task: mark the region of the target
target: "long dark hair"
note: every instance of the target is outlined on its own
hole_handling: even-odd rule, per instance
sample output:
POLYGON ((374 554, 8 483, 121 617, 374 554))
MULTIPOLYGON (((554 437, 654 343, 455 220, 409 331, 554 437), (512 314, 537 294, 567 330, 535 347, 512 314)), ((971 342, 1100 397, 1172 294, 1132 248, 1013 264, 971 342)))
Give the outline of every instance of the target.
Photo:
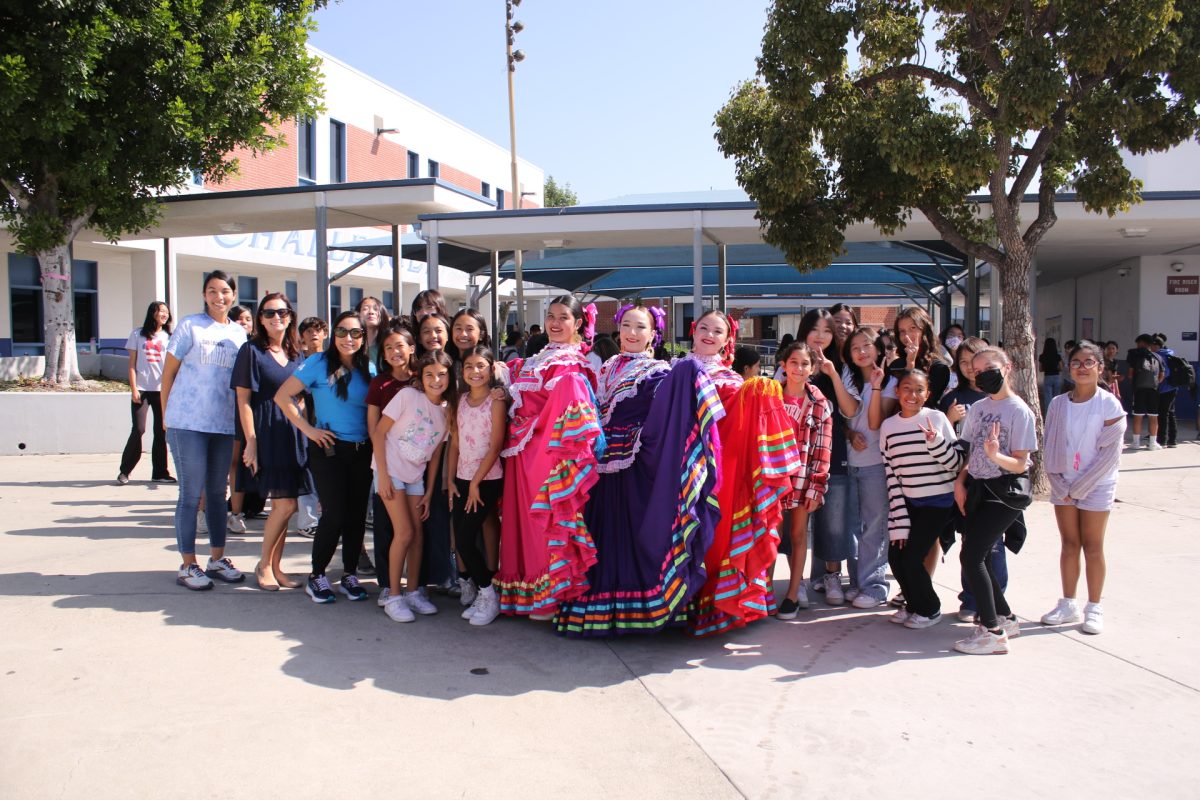
POLYGON ((867 326, 858 326, 847 338, 842 347, 842 356, 854 386, 861 393, 864 389, 866 382, 862 372, 853 361, 851 344, 854 339, 860 336, 866 337, 868 341, 876 350, 875 366, 882 366, 885 358, 885 354, 882 348, 878 343, 879 335, 874 328, 867 326))
POLYGON ((806 311, 799 324, 795 340, 807 344, 807 335, 814 330, 820 320, 824 320, 829 328, 831 339, 830 343, 823 351, 824 357, 832 362, 839 372, 843 364, 841 356, 838 350, 834 323, 831 312, 823 308, 817 308, 806 311))
POLYGON ((173 316, 165 302, 159 301, 154 301, 149 304, 143 324, 140 330, 140 335, 144 338, 148 340, 152 338, 159 328, 156 317, 159 309, 164 307, 168 309, 168 321, 161 327, 169 335, 172 331, 173 316))
POLYGON ((282 344, 289 360, 294 360, 298 357, 300 352, 295 311, 289 299, 283 293, 273 292, 264 296, 259 303, 254 322, 254 330, 252 341, 261 350, 266 350, 270 345, 270 340, 262 321, 263 306, 267 303, 274 300, 283 300, 289 313, 288 324, 283 336, 282 344))
POLYGON ((387 360, 384 348, 387 339, 394 334, 400 334, 414 350, 409 360, 408 369, 412 372, 417 346, 414 336, 407 323, 407 317, 391 317, 389 321, 387 328, 379 333, 377 337, 378 350, 376 368, 379 375, 391 374, 391 366, 387 360))
POLYGON ((446 350, 451 357, 460 362, 465 360, 466 355, 459 352, 457 346, 453 340, 453 328, 455 323, 460 317, 467 316, 476 322, 480 331, 480 337, 476 344, 491 347, 492 343, 486 320, 480 312, 471 308, 463 308, 453 315, 450 320, 446 350))
POLYGON ((1058 351, 1056 339, 1051 337, 1045 340, 1043 350, 1040 356, 1044 359, 1054 358, 1058 356, 1058 351))
MULTIPOLYGON (((854 309, 851 305, 844 303, 837 303, 827 308, 831 316, 832 316, 844 311, 850 314, 854 327, 851 332, 851 336, 860 326, 860 321, 858 316, 854 309)), ((836 331, 838 327, 834 326, 834 338, 836 343, 837 336, 836 331)))
MULTIPOLYGON (((377 340, 380 334, 388 330, 388 324, 391 318, 390 314, 387 308, 379 298, 372 296, 362 297, 356 307, 356 311, 360 313, 360 320, 363 305, 369 301, 374 302, 379 309, 379 322, 375 328, 374 334, 377 340)), ((372 332, 368 331, 368 337, 372 332)))
POLYGON ((415 326, 416 354, 418 358, 428 352, 422 342, 420 332, 426 321, 432 318, 444 326, 446 334, 446 342, 442 349, 450 345, 451 333, 451 327, 449 321, 445 315, 436 312, 423 316, 415 326))
MULTIPOLYGON (((488 365, 490 379, 488 384, 494 388, 497 384, 494 372, 494 365, 496 361, 495 355, 491 348, 482 344, 478 344, 467 350, 462 356, 460 364, 464 365, 467 358, 477 356, 485 359, 488 365)), ((460 400, 469 393, 470 388, 466 383, 461 369, 458 376, 458 399, 460 400)), ((454 407, 457 409, 457 402, 454 407)))
POLYGON ((928 374, 934 363, 941 362, 931 319, 925 310, 917 306, 911 306, 902 310, 897 316, 893 325, 893 331, 898 350, 896 354, 900 355, 900 346, 902 342, 899 325, 901 321, 907 319, 920 330, 920 343, 915 364, 915 368, 928 374))
POLYGON ((438 313, 447 317, 448 313, 443 295, 438 290, 432 289, 426 289, 418 293, 413 300, 410 309, 411 315, 415 324, 419 314, 419 309, 424 305, 428 303, 435 305, 438 313))
POLYGON ((369 383, 371 379, 365 327, 363 331, 363 336, 360 340, 360 346, 351 357, 351 370, 344 370, 340 354, 336 346, 336 329, 342 321, 352 318, 362 324, 356 311, 348 310, 338 315, 331 327, 329 341, 324 355, 328 377, 332 377, 341 370, 342 372, 336 380, 335 393, 340 400, 348 400, 348 389, 352 376, 352 372, 358 372, 369 383))
POLYGON ((454 377, 454 362, 445 351, 440 349, 435 349, 426 352, 417 359, 413 370, 416 387, 424 393, 423 373, 425 368, 434 365, 444 366, 447 370, 447 386, 442 399, 446 401, 449 409, 457 408, 457 389, 454 377))
POLYGON ((965 353, 970 353, 972 356, 988 346, 984 340, 977 337, 966 337, 953 354, 954 363, 951 365, 958 378, 960 387, 969 388, 973 382, 968 380, 963 374, 960 367, 961 356, 965 353))

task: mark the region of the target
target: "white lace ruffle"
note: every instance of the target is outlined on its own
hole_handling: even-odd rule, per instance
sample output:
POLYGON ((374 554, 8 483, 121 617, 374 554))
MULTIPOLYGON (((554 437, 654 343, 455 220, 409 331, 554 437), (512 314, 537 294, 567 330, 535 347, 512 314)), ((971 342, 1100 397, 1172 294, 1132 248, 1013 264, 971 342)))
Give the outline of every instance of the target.
POLYGON ((512 403, 509 410, 510 419, 515 418, 523 403, 522 393, 541 391, 546 388, 542 374, 552 366, 572 364, 590 369, 590 365, 582 355, 578 344, 570 344, 550 343, 541 351, 525 361, 517 375, 513 377, 509 389, 512 396, 512 403))
MULTIPOLYGON (((627 367, 621 371, 621 375, 628 371, 633 364, 643 371, 631 385, 619 390, 611 397, 605 398, 609 391, 608 385, 613 382, 608 377, 611 373, 602 373, 600 389, 598 393, 598 403, 600 407, 600 423, 602 427, 609 423, 613 412, 618 404, 623 401, 637 396, 642 382, 648 377, 670 370, 670 366, 663 362, 656 361, 643 367, 644 362, 639 354, 632 356, 627 363, 627 367)), ((606 362, 606 367, 613 363, 614 359, 621 358, 621 354, 606 362)))
POLYGON ((601 463, 596 466, 599 473, 606 474, 611 474, 619 472, 633 465, 636 460, 642 446, 641 435, 641 429, 635 435, 633 448, 631 452, 627 457, 613 461, 601 463))

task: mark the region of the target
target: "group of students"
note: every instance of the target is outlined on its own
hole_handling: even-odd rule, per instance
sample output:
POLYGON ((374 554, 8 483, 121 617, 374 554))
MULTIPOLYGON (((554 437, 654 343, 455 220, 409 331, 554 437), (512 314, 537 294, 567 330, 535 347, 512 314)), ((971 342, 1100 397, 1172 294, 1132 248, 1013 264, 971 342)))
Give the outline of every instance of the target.
MULTIPOLYGON (((368 504, 373 504, 380 607, 398 623, 437 612, 427 588, 456 586, 469 623, 486 626, 501 614, 548 620, 564 636, 599 637, 683 627, 698 637, 735 629, 770 615, 792 620, 817 591, 830 603, 870 609, 888 602, 887 567, 901 586, 894 621, 919 630, 941 621, 940 605, 930 577, 940 550, 962 533, 962 617, 978 625, 955 649, 968 653, 1002 653, 1020 629, 1004 598, 1004 544, 1019 549, 1029 497, 1029 455, 1037 448, 1033 414, 1008 386, 1009 357, 978 339, 945 340, 954 357, 946 363, 924 310, 906 308, 895 322, 896 358, 846 305, 807 312, 795 340, 777 353, 783 380, 743 376, 731 368, 738 322, 714 309, 693 322, 691 353, 670 362, 653 357, 664 336, 666 314, 656 306, 625 305, 616 314, 618 352, 596 368, 588 357, 597 313, 568 294, 552 299, 544 323, 545 346, 506 363, 495 360, 484 317, 469 308, 448 316, 440 294, 423 291, 408 316, 392 319, 373 297, 334 319, 328 347, 302 359, 294 309, 283 294, 266 294, 256 310, 251 334, 229 318, 235 281, 218 270, 204 280, 205 312, 184 318, 162 348, 161 405, 180 487, 174 523, 182 561, 176 581, 194 591, 245 578, 224 553, 226 480, 236 438, 242 446, 236 488, 252 489, 271 502, 255 577, 262 590, 303 587, 315 603, 332 603, 337 595, 326 573, 340 543, 343 569, 336 590, 352 601, 369 597, 358 575, 368 504), (307 580, 287 575, 279 564, 289 520, 314 486, 321 507, 307 580), (212 553, 204 569, 196 560, 197 515, 202 498, 212 553), (777 605, 772 574, 779 552, 789 555, 791 580, 777 605), (804 579, 810 524, 813 554, 811 578, 804 579)), ((1076 388, 1050 405, 1046 457, 1063 545, 1063 597, 1046 624, 1076 622, 1080 551, 1088 555, 1085 631, 1100 632, 1104 533, 1125 422, 1101 387, 1102 353, 1083 342, 1069 356, 1076 388)))

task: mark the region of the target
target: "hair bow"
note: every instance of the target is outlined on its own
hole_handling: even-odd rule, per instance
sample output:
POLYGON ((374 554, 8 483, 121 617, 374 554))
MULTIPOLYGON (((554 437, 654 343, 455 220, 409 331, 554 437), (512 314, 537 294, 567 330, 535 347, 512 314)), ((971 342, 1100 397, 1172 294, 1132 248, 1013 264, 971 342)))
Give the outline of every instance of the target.
POLYGON ((594 303, 589 303, 584 309, 585 324, 582 332, 584 340, 589 343, 593 341, 595 334, 595 325, 597 313, 597 309, 594 303))

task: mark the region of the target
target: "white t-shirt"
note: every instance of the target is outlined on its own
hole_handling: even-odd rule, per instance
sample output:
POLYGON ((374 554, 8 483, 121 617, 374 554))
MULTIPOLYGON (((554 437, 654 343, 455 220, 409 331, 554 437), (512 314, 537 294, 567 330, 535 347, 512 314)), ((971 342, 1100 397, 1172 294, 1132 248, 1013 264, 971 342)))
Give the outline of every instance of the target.
POLYGON ((135 384, 138 391, 160 391, 166 347, 170 337, 166 332, 160 329, 149 340, 143 336, 140 328, 132 331, 127 341, 126 348, 135 358, 135 384))
POLYGON ((1003 470, 987 457, 983 444, 989 436, 994 424, 999 423, 999 453, 1010 457, 1014 451, 1034 451, 1038 447, 1034 415, 1019 397, 1009 396, 997 401, 989 396, 972 404, 964 421, 961 438, 969 443, 969 474, 976 479, 988 479, 1001 476, 1003 470))
MULTIPOLYGON (((1098 453, 1097 443, 1103 431, 1105 420, 1123 417, 1124 411, 1120 402, 1112 393, 1099 389, 1091 399, 1082 403, 1066 402, 1066 437, 1068 448, 1067 468, 1064 475, 1071 480, 1089 465, 1098 453)), ((1117 480, 1118 466, 1114 464, 1111 473, 1099 479, 1097 484, 1104 484, 1117 480)))
POLYGON ((445 404, 436 405, 427 398, 424 392, 413 387, 405 387, 398 392, 382 411, 383 415, 393 420, 394 424, 389 430, 386 437, 386 450, 388 472, 390 476, 403 483, 415 483, 424 477, 425 470, 435 450, 444 437, 447 429, 445 404))

